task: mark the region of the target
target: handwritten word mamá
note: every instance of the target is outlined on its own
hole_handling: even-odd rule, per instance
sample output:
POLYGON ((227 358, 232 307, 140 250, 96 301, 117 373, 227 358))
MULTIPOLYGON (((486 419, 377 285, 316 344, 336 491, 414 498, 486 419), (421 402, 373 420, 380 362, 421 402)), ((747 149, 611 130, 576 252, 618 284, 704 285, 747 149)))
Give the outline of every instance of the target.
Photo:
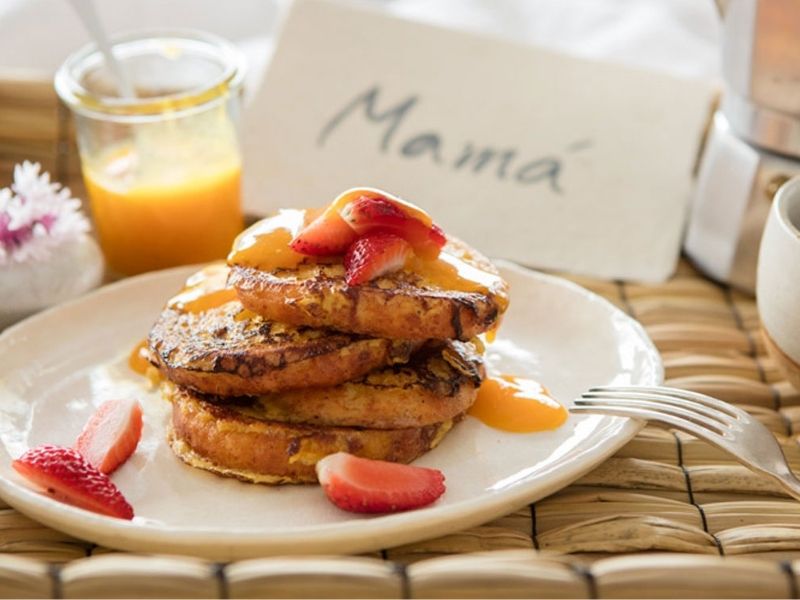
MULTIPOLYGON (((497 179, 510 181, 525 185, 548 182, 554 192, 561 193, 560 177, 564 166, 564 157, 549 155, 526 161, 518 160, 518 149, 511 147, 501 149, 477 145, 471 142, 463 142, 458 153, 448 158, 442 134, 430 130, 417 133, 394 143, 398 130, 410 117, 413 110, 420 102, 419 96, 412 95, 393 105, 379 110, 378 103, 381 90, 379 86, 373 86, 352 99, 323 126, 317 139, 318 146, 322 147, 334 132, 349 120, 361 118, 370 123, 384 125, 378 146, 382 154, 394 150, 403 158, 426 157, 436 164, 453 169, 481 173, 489 164, 494 163, 494 174, 497 179)), ((591 147, 591 140, 585 139, 567 145, 564 150, 565 155, 591 147)))

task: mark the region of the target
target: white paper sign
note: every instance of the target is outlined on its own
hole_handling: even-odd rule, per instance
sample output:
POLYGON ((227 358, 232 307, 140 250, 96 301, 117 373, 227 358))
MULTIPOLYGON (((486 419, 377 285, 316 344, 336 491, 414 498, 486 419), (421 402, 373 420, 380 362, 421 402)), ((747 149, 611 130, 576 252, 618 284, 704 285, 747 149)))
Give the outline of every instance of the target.
POLYGON ((678 257, 693 162, 710 96, 709 86, 660 74, 564 56, 543 50, 402 20, 369 11, 320 0, 297 0, 286 22, 270 69, 245 121, 245 205, 260 215, 282 206, 323 206, 345 189, 357 186, 381 187, 424 207, 447 232, 457 235, 490 256, 509 258, 527 265, 610 278, 659 281, 671 275, 678 257))

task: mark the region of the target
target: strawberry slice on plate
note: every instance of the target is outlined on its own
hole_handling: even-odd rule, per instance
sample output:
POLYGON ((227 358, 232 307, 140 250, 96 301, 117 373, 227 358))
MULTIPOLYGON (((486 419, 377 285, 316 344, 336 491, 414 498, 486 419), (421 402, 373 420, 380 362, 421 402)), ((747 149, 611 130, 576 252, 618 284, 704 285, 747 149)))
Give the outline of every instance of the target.
POLYGON ((427 468, 357 457, 351 454, 340 452, 325 457, 317 463, 316 470, 319 481, 327 497, 338 507, 349 512, 364 513, 383 513, 403 511, 422 507, 433 503, 445 492, 444 475, 436 469, 427 468))
POLYGON ((98 408, 87 423, 76 441, 75 448, 90 463, 103 473, 108 474, 112 473, 132 455, 140 441, 142 430, 142 410, 138 401, 130 398, 108 400, 98 408))
POLYGON ((403 238, 388 232, 379 231, 364 235, 355 241, 348 250, 344 258, 345 280, 348 285, 355 286, 376 278, 401 269, 413 252, 412 248, 403 238))
POLYGON ((110 479, 93 466, 76 449, 51 445, 43 445, 30 450, 12 462, 13 468, 21 475, 56 499, 104 515, 130 520, 134 517, 133 509, 110 479))
POLYGON ((376 231, 384 231, 393 233, 406 240, 422 258, 431 259, 437 258, 441 249, 446 244, 446 237, 442 230, 432 222, 428 224, 419 219, 412 216, 403 206, 385 198, 369 196, 361 196, 344 206, 341 212, 342 218, 359 236, 376 231))
POLYGON ((344 254, 347 249, 356 239, 358 235, 340 215, 336 210, 328 209, 304 228, 299 233, 290 243, 290 247, 297 253, 313 256, 327 256, 344 254))

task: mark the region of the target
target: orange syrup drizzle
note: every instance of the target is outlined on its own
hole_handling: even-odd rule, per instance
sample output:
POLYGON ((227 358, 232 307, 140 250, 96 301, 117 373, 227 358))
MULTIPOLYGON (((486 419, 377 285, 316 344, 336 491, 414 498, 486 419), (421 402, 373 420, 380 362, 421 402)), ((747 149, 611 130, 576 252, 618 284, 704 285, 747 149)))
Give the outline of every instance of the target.
POLYGON ((303 228, 311 217, 310 211, 291 209, 282 209, 276 216, 264 219, 254 224, 239 235, 234 242, 233 247, 228 257, 228 264, 249 267, 267 271, 283 268, 291 268, 295 267, 305 260, 311 258, 293 251, 289 245, 292 240, 303 228))
POLYGON ((487 294, 495 298, 500 305, 501 312, 507 308, 508 300, 504 283, 501 277, 472 265, 464 259, 448 252, 446 247, 440 254, 438 258, 433 260, 426 260, 414 255, 406 263, 403 269, 419 274, 427 283, 445 290, 449 290, 487 294))
POLYGON ((567 410, 553 398, 545 387, 533 380, 507 375, 486 378, 479 389, 477 399, 468 412, 490 427, 516 433, 528 433, 556 429, 567 420, 567 410))
POLYGON ((152 386, 156 386, 162 381, 162 377, 160 371, 148 361, 143 350, 148 346, 147 338, 138 342, 129 355, 127 363, 130 369, 138 375, 146 378, 152 386))
MULTIPOLYGON (((487 344, 492 344, 496 340, 497 334, 502 324, 503 318, 503 313, 497 319, 494 325, 490 330, 486 331, 484 335, 484 339, 487 344)), ((507 304, 507 298, 506 301, 507 304)))
POLYGON ((200 271, 192 275, 187 281, 183 290, 168 301, 167 306, 176 310, 189 313, 199 313, 220 306, 237 299, 237 295, 235 289, 227 286, 228 267, 223 263, 213 263, 200 271))
POLYGON ((148 368, 152 366, 141 351, 148 346, 148 342, 146 339, 139 341, 130 353, 128 359, 128 365, 131 370, 138 374, 143 376, 146 375, 148 368))

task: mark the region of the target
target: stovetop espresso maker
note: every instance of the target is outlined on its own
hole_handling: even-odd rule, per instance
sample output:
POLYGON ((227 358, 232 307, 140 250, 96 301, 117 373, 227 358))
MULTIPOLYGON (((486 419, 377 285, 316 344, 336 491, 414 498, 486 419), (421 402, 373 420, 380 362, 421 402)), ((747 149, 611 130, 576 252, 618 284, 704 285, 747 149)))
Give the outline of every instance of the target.
POLYGON ((800 174, 800 0, 719 0, 717 4, 723 19, 722 68, 725 86, 717 108, 711 118, 700 156, 691 214, 684 247, 691 259, 711 277, 753 293, 759 244, 772 199, 778 188, 793 175, 800 174))

